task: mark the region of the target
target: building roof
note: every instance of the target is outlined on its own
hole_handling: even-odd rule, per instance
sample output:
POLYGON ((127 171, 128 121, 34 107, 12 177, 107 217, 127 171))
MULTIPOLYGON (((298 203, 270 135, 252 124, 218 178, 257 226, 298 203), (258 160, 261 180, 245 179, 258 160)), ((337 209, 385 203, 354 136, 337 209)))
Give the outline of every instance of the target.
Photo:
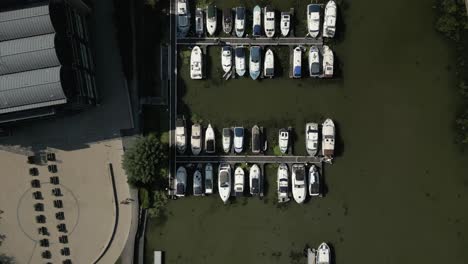
POLYGON ((53 33, 55 32, 49 13, 49 8, 48 4, 44 4, 44 5, 28 8, 4 12, 0 13, 0 41, 2 41, 39 35, 53 33))

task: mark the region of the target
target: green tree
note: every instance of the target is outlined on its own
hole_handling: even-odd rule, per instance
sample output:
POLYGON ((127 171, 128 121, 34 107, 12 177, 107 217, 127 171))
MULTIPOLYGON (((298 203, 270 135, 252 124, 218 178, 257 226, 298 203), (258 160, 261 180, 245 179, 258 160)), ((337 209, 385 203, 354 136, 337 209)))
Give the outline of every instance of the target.
POLYGON ((154 192, 153 197, 153 206, 147 210, 150 217, 154 217, 155 218, 163 216, 165 211, 166 205, 168 201, 168 198, 165 191, 159 190, 154 192))

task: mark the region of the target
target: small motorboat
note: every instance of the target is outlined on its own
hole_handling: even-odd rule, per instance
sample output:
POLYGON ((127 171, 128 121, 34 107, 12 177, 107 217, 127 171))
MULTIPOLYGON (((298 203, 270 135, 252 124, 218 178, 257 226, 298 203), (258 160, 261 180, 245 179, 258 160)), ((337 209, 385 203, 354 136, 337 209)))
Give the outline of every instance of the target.
POLYGON ((223 71, 226 73, 230 71, 231 71, 232 65, 232 50, 230 46, 223 46, 221 54, 221 59, 223 71))
POLYGON ((315 46, 311 46, 309 50, 309 54, 308 58, 309 68, 310 77, 314 77, 315 78, 320 76, 321 71, 320 58, 319 53, 319 49, 315 46))
POLYGON ((235 28, 236 36, 240 38, 244 36, 245 30, 245 8, 243 7, 238 7, 236 8, 235 21, 235 28))
POLYGON ((327 45, 323 45, 323 73, 325 78, 329 78, 333 77, 334 67, 334 57, 333 52, 327 45))
POLYGON ((335 146, 335 127, 334 122, 330 119, 326 119, 322 125, 322 154, 325 158, 329 160, 333 159, 334 152, 335 146))
POLYGON ((229 8, 225 8, 223 11, 223 29, 224 33, 229 34, 230 34, 232 30, 233 24, 232 10, 229 8))
POLYGON ((188 3, 188 0, 178 0, 177 3, 177 33, 178 37, 182 37, 182 38, 186 36, 190 28, 190 15, 188 3))
POLYGON ((302 74, 302 51, 301 47, 297 46, 293 51, 293 78, 301 78, 302 74))
POLYGON ((211 124, 209 124, 207 130, 206 128, 205 137, 205 149, 206 153, 210 154, 215 153, 215 136, 213 128, 212 128, 211 124))
POLYGON ((201 151, 202 145, 202 141, 201 137, 202 133, 202 129, 200 124, 194 124, 193 126, 192 124, 191 139, 191 150, 193 155, 199 155, 199 154, 201 151))
POLYGON ((261 69, 261 50, 260 46, 253 46, 250 48, 250 52, 249 69, 250 75, 253 80, 257 80, 260 75, 261 69))
POLYGON ((191 66, 190 71, 191 79, 201 79, 203 78, 202 71, 202 52, 200 48, 201 47, 196 46, 192 49, 190 58, 191 66))
POLYGON ((309 4, 307 7, 307 17, 308 35, 315 38, 319 35, 320 23, 320 14, 321 8, 319 4, 309 4))
POLYGON ((309 169, 309 195, 312 196, 320 196, 321 192, 320 187, 320 175, 317 167, 318 166, 312 165, 311 166, 309 169))
POLYGON ((245 72, 246 72, 245 57, 245 51, 244 47, 240 46, 235 48, 235 65, 236 73, 240 76, 244 76, 245 72))
POLYGON ((252 153, 256 154, 260 153, 261 149, 261 139, 260 128, 256 125, 252 127, 252 134, 251 141, 252 153))
POLYGON ((281 15, 281 20, 280 24, 281 34, 283 37, 287 37, 289 33, 290 30, 291 16, 289 12, 282 12, 281 15))
POLYGON ((231 149, 232 135, 231 129, 229 128, 223 128, 222 139, 223 145, 223 149, 225 153, 229 153, 231 149))
POLYGON ((185 167, 182 166, 177 169, 175 180, 175 195, 178 197, 184 197, 186 192, 187 180, 187 172, 185 168, 185 167))
POLYGON ((287 152, 289 143, 289 132, 287 129, 283 128, 282 127, 279 131, 279 139, 278 141, 280 150, 282 154, 285 154, 287 152))
POLYGON ((305 200, 307 192, 306 190, 307 188, 305 170, 305 166, 302 164, 294 164, 292 167, 292 191, 294 200, 299 204, 302 204, 305 200))
POLYGON ((277 184, 278 202, 281 203, 287 202, 290 200, 288 191, 289 187, 288 173, 288 169, 287 165, 283 163, 283 164, 279 165, 277 173, 277 184))
POLYGON ((318 247, 317 251, 316 262, 318 264, 330 264, 330 249, 328 245, 324 242, 318 247))
POLYGON ((202 177, 202 173, 201 171, 202 167, 200 163, 195 171, 193 177, 193 195, 195 196, 199 196, 203 195, 204 191, 203 193, 202 177))
POLYGON ((274 55, 272 50, 270 49, 268 49, 265 54, 264 71, 264 76, 269 78, 273 78, 274 76, 274 55))
POLYGON ((306 126, 305 130, 306 138, 306 149, 308 153, 310 156, 314 156, 317 154, 319 137, 318 132, 319 132, 317 123, 307 123, 306 126))
POLYGON ((211 163, 208 163, 205 167, 205 185, 204 183, 205 190, 205 194, 212 194, 213 192, 214 181, 213 178, 213 167, 211 163))
POLYGON ((337 8, 337 6, 334 0, 331 0, 327 2, 325 9, 324 15, 323 34, 324 37, 333 38, 335 34, 336 28, 337 8))
POLYGON ((176 129, 175 133, 176 141, 176 148, 178 153, 180 154, 184 154, 186 150, 187 140, 186 124, 184 116, 180 118, 177 118, 176 123, 176 129))
POLYGON ((202 9, 201 8, 197 8, 195 14, 195 32, 198 37, 199 37, 203 36, 204 32, 204 13, 202 9))
POLYGON ((253 25, 252 31, 252 35, 255 37, 257 37, 261 36, 262 27, 261 22, 261 15, 262 11, 260 7, 258 5, 254 7, 253 12, 253 21, 252 25, 253 25))
POLYGON ((230 196, 231 188, 231 168, 229 164, 225 163, 221 163, 218 169, 218 188, 219 194, 221 198, 224 203, 228 203, 227 202, 230 196))
POLYGON ((249 175, 250 193, 251 195, 255 196, 260 194, 260 190, 261 186, 260 180, 261 172, 259 167, 257 166, 259 165, 254 164, 250 169, 249 175))
POLYGON ((274 37, 275 33, 275 12, 273 8, 271 6, 267 5, 264 9, 264 21, 265 33, 268 38, 270 38, 274 37))
POLYGON ((244 139, 244 128, 242 127, 235 127, 234 130, 234 150, 236 153, 240 153, 243 151, 244 139))
POLYGON ((242 196, 244 192, 244 177, 245 179, 244 171, 241 167, 237 167, 235 171, 234 182, 234 187, 235 195, 238 196, 242 196))
POLYGON ((217 27, 217 9, 215 5, 210 4, 207 9, 207 15, 206 13, 207 20, 206 18, 207 31, 210 36, 214 35, 216 31, 217 27))

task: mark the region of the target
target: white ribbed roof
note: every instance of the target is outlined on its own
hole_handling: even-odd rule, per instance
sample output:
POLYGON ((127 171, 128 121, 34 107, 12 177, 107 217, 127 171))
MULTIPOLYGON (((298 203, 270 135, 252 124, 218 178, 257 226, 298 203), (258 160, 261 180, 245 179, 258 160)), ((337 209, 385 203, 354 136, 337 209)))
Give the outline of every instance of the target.
POLYGON ((45 34, 54 33, 55 31, 49 15, 49 8, 48 3, 44 5, 35 7, 3 12, 0 13, 0 41, 15 39, 45 34))

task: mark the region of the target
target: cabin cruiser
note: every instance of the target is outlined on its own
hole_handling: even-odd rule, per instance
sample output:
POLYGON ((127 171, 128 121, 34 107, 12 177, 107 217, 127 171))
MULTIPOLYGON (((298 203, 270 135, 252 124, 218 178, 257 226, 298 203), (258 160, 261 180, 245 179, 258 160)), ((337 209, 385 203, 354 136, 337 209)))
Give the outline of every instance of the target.
POLYGON ((264 76, 267 77, 271 78, 274 77, 274 55, 272 50, 270 49, 268 49, 265 54, 264 71, 264 76))
POLYGON ((234 178, 234 187, 235 195, 238 196, 242 196, 244 192, 244 180, 245 176, 244 171, 240 166, 236 168, 234 178))
POLYGON ((191 54, 190 60, 191 64, 191 68, 190 71, 191 79, 202 79, 202 52, 200 48, 201 47, 196 46, 192 49, 191 54))
POLYGON ((317 251, 316 262, 318 264, 330 264, 330 249, 328 245, 324 242, 318 247, 317 251))
POLYGON ((176 141, 176 148, 178 153, 181 154, 185 153, 186 149, 187 141, 186 133, 187 135, 186 129, 186 125, 185 118, 183 117, 181 118, 177 118, 176 123, 176 129, 175 133, 176 141))
POLYGON ((223 46, 221 54, 221 59, 223 71, 226 73, 230 71, 231 71, 232 65, 232 50, 230 46, 223 46))
POLYGON ((201 151, 202 145, 202 141, 201 137, 202 133, 202 129, 200 124, 194 124, 193 126, 192 124, 191 135, 191 148, 193 155, 199 155, 199 154, 201 151))
POLYGON ((320 13, 321 9, 319 4, 309 4, 307 7, 307 19, 308 31, 308 35, 315 38, 319 35, 320 21, 320 13))
POLYGON ((222 137, 223 149, 225 153, 229 153, 231 149, 232 133, 230 128, 223 128, 222 135, 222 137))
POLYGON ((214 35, 216 31, 217 27, 217 11, 216 6, 210 4, 207 9, 207 15, 206 13, 207 20, 206 18, 207 31, 210 36, 214 35))
POLYGON ((223 23, 222 21, 223 29, 224 33, 229 34, 231 33, 233 25, 232 10, 229 8, 225 8, 223 11, 223 23))
POLYGON ((199 37, 203 36, 204 32, 204 17, 203 19, 204 14, 203 10, 201 8, 197 8, 195 14, 195 32, 198 37, 199 37))
POLYGON ((235 127, 234 130, 234 150, 236 153, 240 153, 244 150, 243 149, 244 141, 243 143, 244 137, 244 128, 242 127, 235 127))
POLYGON ((281 34, 283 37, 287 37, 289 33, 290 30, 291 16, 289 12, 282 12, 281 15, 281 20, 280 24, 281 34))
POLYGON ((293 78, 301 78, 302 74, 302 51, 301 47, 297 46, 293 51, 293 78))
POLYGON ((205 181, 204 185, 205 189, 205 194, 212 194, 213 192, 214 181, 213 178, 213 167, 211 163, 208 163, 205 167, 205 181))
POLYGON ((302 164, 294 164, 292 167, 292 191, 294 200, 299 204, 303 203, 305 200, 307 192, 306 191, 306 187, 307 187, 306 183, 305 166, 302 164))
POLYGON ((251 137, 252 143, 252 153, 256 154, 260 153, 261 149, 261 139, 260 128, 256 125, 252 127, 252 139, 251 137))
POLYGON ((288 169, 287 165, 283 163, 283 164, 279 165, 277 173, 277 182, 278 202, 280 203, 287 202, 290 200, 288 192, 289 185, 288 178, 288 169))
POLYGON ((194 173, 193 178, 193 195, 195 196, 199 196, 203 195, 202 177, 202 173, 201 171, 202 167, 203 166, 199 165, 198 166, 194 173))
POLYGON ((280 150, 282 154, 285 154, 287 152, 289 143, 289 132, 287 129, 283 128, 282 127, 279 131, 279 139, 278 141, 280 150))
POLYGON ((268 38, 272 38, 275 34, 275 12, 273 8, 271 6, 267 5, 264 9, 264 23, 265 33, 268 38))
POLYGON ((327 45, 323 45, 323 71, 324 77, 329 78, 333 77, 334 67, 334 57, 333 52, 327 45))
POLYGON ((253 12, 253 22, 252 35, 255 37, 261 36, 262 27, 261 22, 261 15, 262 11, 260 7, 258 5, 254 7, 253 12))
POLYGON ((240 46, 235 48, 235 65, 236 73, 240 76, 244 76, 246 70, 245 59, 245 51, 244 47, 240 46))
POLYGON ((182 166, 177 169, 175 180, 175 195, 178 197, 184 197, 186 192, 187 180, 187 172, 185 168, 185 167, 182 166))
POLYGON ((336 28, 337 8, 336 4, 334 0, 329 0, 331 1, 328 1, 325 8, 324 17, 323 32, 323 36, 326 37, 333 38, 335 34, 336 28))
POLYGON ((307 123, 306 126, 305 130, 306 140, 306 148, 307 152, 310 156, 314 156, 317 154, 318 146, 319 135, 318 134, 319 132, 317 123, 307 123))
POLYGON ((320 191, 320 175, 317 166, 313 165, 311 165, 311 167, 309 169, 309 195, 312 196, 318 196, 321 194, 320 191))
POLYGON ((190 28, 190 13, 188 4, 188 0, 178 0, 177 3, 177 35, 180 37, 185 37, 187 34, 190 28))
POLYGON ((238 7, 236 8, 235 25, 235 30, 236 36, 241 38, 242 37, 244 36, 245 28, 245 8, 243 7, 238 7))
POLYGON ((229 164, 225 163, 221 163, 219 166, 218 171, 218 188, 219 194, 221 198, 224 203, 228 203, 227 202, 230 196, 231 188, 231 168, 229 164))
POLYGON ((323 156, 329 160, 333 159, 335 144, 335 127, 334 122, 330 119, 326 119, 322 125, 322 152, 323 156))
POLYGON ((309 61, 309 69, 310 77, 318 77, 320 76, 321 68, 320 62, 319 49, 315 46, 311 46, 309 50, 308 63, 309 61))
POLYGON ((215 152, 215 136, 214 131, 211 125, 212 124, 209 124, 207 130, 206 128, 205 137, 205 151, 210 154, 215 152))
POLYGON ((260 194, 260 185, 261 187, 260 178, 261 174, 259 166, 255 164, 251 166, 249 174, 250 194, 254 196, 260 194))
POLYGON ((252 46, 250 49, 250 50, 249 70, 251 78, 254 80, 258 79, 259 76, 261 71, 261 50, 260 46, 252 46))

